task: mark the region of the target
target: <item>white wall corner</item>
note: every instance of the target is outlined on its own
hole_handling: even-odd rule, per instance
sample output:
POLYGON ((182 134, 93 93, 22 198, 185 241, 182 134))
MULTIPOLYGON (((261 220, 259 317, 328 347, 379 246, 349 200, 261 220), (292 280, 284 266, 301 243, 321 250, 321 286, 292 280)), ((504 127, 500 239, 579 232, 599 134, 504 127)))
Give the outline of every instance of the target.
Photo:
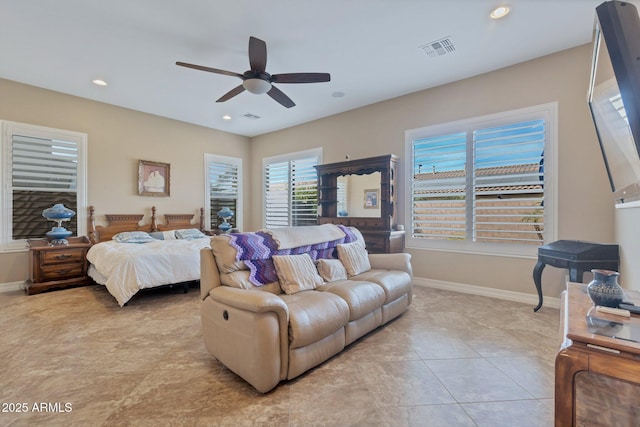
MULTIPOLYGON (((450 291, 476 295, 494 298, 527 304, 531 305, 532 311, 538 302, 538 298, 537 294, 530 294, 505 290, 445 281, 431 279, 414 277, 414 284, 420 286, 435 288, 450 291)), ((560 308, 560 298, 554 297, 545 297, 543 307, 558 309, 560 308)))

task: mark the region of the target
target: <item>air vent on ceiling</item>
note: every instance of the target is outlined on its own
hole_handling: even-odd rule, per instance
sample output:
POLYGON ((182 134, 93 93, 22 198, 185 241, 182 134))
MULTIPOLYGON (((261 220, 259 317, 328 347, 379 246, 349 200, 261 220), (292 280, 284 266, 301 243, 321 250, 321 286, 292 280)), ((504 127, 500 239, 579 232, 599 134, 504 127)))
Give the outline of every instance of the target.
POLYGON ((250 113, 246 113, 242 116, 249 119, 254 120, 260 119, 260 116, 255 115, 250 113))
POLYGON ((455 47, 450 37, 446 37, 420 46, 425 52, 429 57, 436 57, 451 53, 455 51, 455 47))

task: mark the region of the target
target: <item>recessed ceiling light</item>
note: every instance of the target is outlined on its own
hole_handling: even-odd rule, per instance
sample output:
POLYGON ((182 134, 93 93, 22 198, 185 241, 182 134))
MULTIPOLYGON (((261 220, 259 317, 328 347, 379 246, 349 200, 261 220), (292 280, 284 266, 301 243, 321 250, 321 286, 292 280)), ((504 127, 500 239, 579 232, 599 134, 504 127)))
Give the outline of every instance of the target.
POLYGON ((489 16, 493 19, 499 19, 504 17, 508 14, 509 14, 510 10, 509 6, 499 6, 492 10, 492 11, 489 16))
POLYGON ((232 117, 230 115, 226 114, 222 116, 222 119, 226 121, 228 121, 232 119, 232 117))
POLYGON ((100 86, 107 86, 107 82, 101 79, 96 79, 92 80, 92 84, 93 83, 100 86))

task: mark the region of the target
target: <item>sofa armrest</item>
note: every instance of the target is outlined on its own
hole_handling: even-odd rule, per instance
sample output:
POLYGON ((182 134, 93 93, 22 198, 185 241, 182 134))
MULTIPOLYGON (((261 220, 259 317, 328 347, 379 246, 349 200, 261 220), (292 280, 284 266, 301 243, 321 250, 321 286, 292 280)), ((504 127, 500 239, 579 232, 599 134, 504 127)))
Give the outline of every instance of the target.
POLYGON ((204 300, 209 294, 211 290, 221 286, 220 280, 220 276, 212 250, 209 248, 204 248, 200 250, 200 292, 201 300, 204 300))
POLYGON ((203 334, 208 350, 222 363, 255 387, 259 391, 264 393, 276 386, 279 381, 286 378, 289 362, 289 337, 288 333, 289 311, 284 301, 277 295, 262 291, 238 289, 226 286, 220 286, 211 290, 208 296, 202 301, 201 312, 203 324, 203 334))
POLYGON ((412 277, 413 277, 411 261, 411 255, 407 253, 393 253, 391 254, 369 254, 369 260, 372 269, 383 269, 405 271, 412 277))
POLYGON ((288 325, 288 316, 289 318, 288 308, 284 301, 278 296, 268 292, 253 290, 238 289, 226 286, 219 286, 210 291, 209 297, 218 302, 243 310, 258 313, 273 311, 277 313, 279 318, 284 325, 288 325))

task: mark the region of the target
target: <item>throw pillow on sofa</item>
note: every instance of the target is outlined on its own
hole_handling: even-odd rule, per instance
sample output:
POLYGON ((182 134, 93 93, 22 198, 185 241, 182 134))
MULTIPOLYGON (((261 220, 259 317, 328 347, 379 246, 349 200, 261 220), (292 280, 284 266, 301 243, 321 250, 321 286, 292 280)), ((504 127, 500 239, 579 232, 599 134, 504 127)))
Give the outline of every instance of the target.
POLYGON ((338 280, 342 280, 347 279, 347 272, 342 262, 338 259, 319 259, 317 262, 317 268, 320 275, 326 282, 330 282, 338 280))
POLYGON ((273 260, 281 287, 284 292, 289 295, 306 290, 312 290, 324 283, 317 270, 310 256, 307 253, 298 255, 273 255, 273 260))
POLYGON ((368 253, 363 245, 358 241, 344 244, 338 244, 337 247, 338 257, 346 269, 348 276, 354 276, 364 272, 369 271, 371 267, 368 256, 368 253))

